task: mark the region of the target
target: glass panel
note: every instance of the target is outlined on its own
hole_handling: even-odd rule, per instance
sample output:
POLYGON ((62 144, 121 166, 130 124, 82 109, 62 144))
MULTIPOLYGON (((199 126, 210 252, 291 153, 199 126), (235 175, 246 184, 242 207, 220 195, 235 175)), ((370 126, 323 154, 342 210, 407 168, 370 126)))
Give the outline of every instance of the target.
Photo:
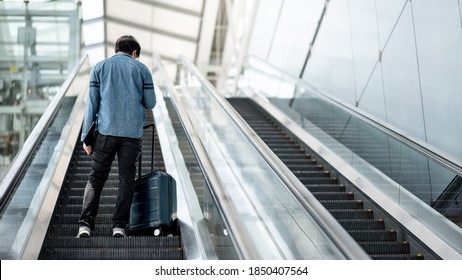
MULTIPOLYGON (((19 175, 19 177, 12 190, 13 190, 0 215, 0 259, 16 259, 20 258, 26 242, 32 228, 36 221, 38 213, 50 185, 50 181, 57 166, 58 160, 64 147, 65 141, 61 140, 63 131, 69 131, 64 128, 71 126, 74 122, 72 111, 78 96, 86 93, 89 75, 89 66, 87 59, 65 93, 56 96, 52 104, 59 104, 52 119, 45 127, 43 131, 34 131, 33 136, 38 137, 43 134, 37 141, 37 145, 31 154, 29 160, 25 163, 25 167, 19 175), (62 102, 58 101, 62 98, 62 102)), ((50 110, 47 115, 51 115, 50 110)))
MULTIPOLYGON (((189 214, 194 217, 193 222, 196 222, 197 234, 202 241, 202 244, 208 244, 212 243, 213 249, 218 259, 239 259, 238 255, 227 231, 227 228, 219 212, 216 204, 208 187, 199 164, 194 153, 187 136, 183 129, 179 115, 178 115, 171 97, 172 93, 168 83, 168 77, 165 77, 166 73, 157 65, 154 70, 153 77, 155 82, 158 102, 162 107, 163 101, 160 99, 164 99, 167 117, 171 120, 173 127, 172 135, 168 135, 167 137, 173 150, 177 149, 182 153, 173 153, 174 159, 178 167, 180 162, 185 164, 187 170, 178 168, 180 178, 190 178, 194 194, 187 198, 197 200, 201 210, 200 214, 196 213, 194 208, 190 208, 194 203, 188 203, 189 214), (208 232, 204 232, 202 225, 205 221, 208 232)), ((207 253, 210 248, 205 248, 207 253)), ((155 59, 156 63, 161 63, 155 59)), ((189 194, 189 191, 184 192, 189 194)))
POLYGON ((0 1, 0 151, 0 177, 3 175, 9 164, 23 144, 68 74, 80 57, 80 6, 71 2, 58 2, 36 3, 32 2, 26 5, 23 1, 15 2, 6 2, 0 1))

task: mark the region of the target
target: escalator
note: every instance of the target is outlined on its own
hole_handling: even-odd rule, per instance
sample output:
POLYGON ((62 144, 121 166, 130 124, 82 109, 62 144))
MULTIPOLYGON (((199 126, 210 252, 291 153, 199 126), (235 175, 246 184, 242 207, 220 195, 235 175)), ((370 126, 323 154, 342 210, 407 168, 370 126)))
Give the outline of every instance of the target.
POLYGON ((306 150, 297 140, 290 137, 288 133, 284 131, 284 127, 275 122, 272 117, 250 99, 246 98, 229 98, 228 100, 231 104, 270 148, 278 156, 306 187, 338 221, 369 255, 373 259, 419 260, 424 259, 424 254, 413 251, 409 241, 401 239, 398 230, 391 227, 381 218, 377 210, 372 207, 373 203, 365 203, 364 198, 358 199, 358 191, 352 186, 339 181, 336 175, 327 166, 323 165, 320 158, 311 151, 306 150))
MULTIPOLYGON (((91 259, 98 260, 179 260, 184 259, 184 251, 179 230, 173 234, 156 236, 152 235, 133 235, 126 238, 115 238, 111 237, 112 229, 112 216, 117 194, 118 175, 117 156, 114 162, 108 180, 102 194, 99 211, 96 221, 96 228, 90 238, 76 238, 83 194, 90 169, 91 159, 82 148, 80 140, 75 147, 74 153, 57 203, 43 243, 39 258, 43 260, 82 260, 91 259)), ((143 174, 149 171, 150 161, 152 129, 147 129, 144 133, 142 140, 142 158, 143 174)), ((155 132, 154 163, 154 170, 160 170, 166 172, 158 139, 157 131, 155 132)), ((152 111, 146 111, 146 124, 154 122, 152 111)))

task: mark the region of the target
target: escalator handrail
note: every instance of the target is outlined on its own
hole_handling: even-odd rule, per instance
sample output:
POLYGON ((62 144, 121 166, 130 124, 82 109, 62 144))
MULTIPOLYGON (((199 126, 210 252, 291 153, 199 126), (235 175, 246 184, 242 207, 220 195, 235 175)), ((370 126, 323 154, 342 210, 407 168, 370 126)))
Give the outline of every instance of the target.
MULTIPOLYGON (((166 90, 177 113, 183 128, 192 150, 197 159, 200 166, 204 173, 204 177, 208 184, 217 186, 221 184, 210 161, 207 156, 203 146, 201 144, 199 137, 196 133, 185 109, 180 100, 179 95, 170 79, 165 80, 167 86, 166 90)), ((239 235, 236 231, 229 230, 231 239, 235 247, 239 258, 244 259, 248 259, 256 249, 249 246, 244 246, 240 244, 253 244, 242 240, 246 236, 243 234, 239 235)), ((217 207, 228 229, 239 227, 233 225, 232 219, 228 219, 225 213, 233 213, 230 215, 235 215, 235 211, 225 202, 217 203, 217 207)))
POLYGON ((411 136, 399 129, 363 111, 357 107, 350 105, 336 97, 317 88, 309 82, 296 77, 278 68, 255 56, 249 55, 243 60, 248 61, 252 59, 257 61, 272 71, 292 82, 294 85, 301 84, 309 88, 312 92, 314 94, 321 98, 329 100, 333 104, 365 122, 371 125, 387 135, 391 136, 402 143, 440 164, 444 167, 450 170, 456 174, 462 177, 462 163, 461 161, 429 144, 411 136))
MULTIPOLYGON (((204 220, 203 214, 200 208, 200 204, 197 198, 191 178, 179 146, 173 143, 178 143, 179 140, 175 134, 174 128, 165 103, 165 97, 162 91, 157 97, 157 104, 158 110, 153 110, 155 121, 158 129, 159 141, 162 153, 167 155, 164 160, 166 171, 173 176, 177 178, 178 213, 178 218, 181 222, 181 229, 186 259, 201 259, 214 260, 218 258, 206 224, 199 222, 204 220), (181 210, 183 209, 179 203, 183 198, 186 202, 187 214, 181 210), (165 132, 165 137, 162 136, 161 132, 165 132), (157 115, 156 112, 164 112, 157 115), (163 117, 155 117, 158 115, 163 117), (166 127, 170 127, 171 131, 166 127)), ((159 74, 161 80, 167 84, 170 79, 166 72, 160 56, 153 50, 153 77, 156 78, 159 74)), ((171 88, 171 83, 167 86, 171 88)), ((169 97, 172 94, 168 93, 169 97)))
POLYGON ((87 59, 88 55, 83 55, 69 74, 56 95, 55 95, 45 111, 42 115, 20 150, 11 163, 9 168, 3 177, 0 183, 0 209, 4 209, 3 208, 13 190, 16 183, 34 151, 39 144, 44 134, 51 123, 65 96, 67 91, 87 59))
POLYGON ((203 77, 199 70, 184 56, 180 56, 179 61, 186 67, 198 78, 200 83, 207 87, 214 98, 242 132, 252 145, 272 168, 279 177, 293 193, 301 204, 313 217, 345 256, 350 259, 370 259, 370 257, 333 217, 314 197, 295 176, 267 146, 260 138, 253 136, 254 132, 228 102, 218 93, 213 85, 203 77))

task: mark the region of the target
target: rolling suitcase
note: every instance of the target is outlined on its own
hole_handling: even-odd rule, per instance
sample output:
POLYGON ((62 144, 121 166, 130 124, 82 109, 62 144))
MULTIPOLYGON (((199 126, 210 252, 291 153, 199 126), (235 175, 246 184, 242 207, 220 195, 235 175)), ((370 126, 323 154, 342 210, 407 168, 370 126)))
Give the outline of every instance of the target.
MULTIPOLYGON (((138 173, 138 177, 135 182, 135 189, 132 202, 130 216, 130 234, 153 234, 155 235, 173 233, 178 230, 177 219, 177 204, 176 181, 172 176, 165 172, 153 170, 154 158, 154 132, 153 130, 151 157, 151 172, 142 176, 141 165, 142 158, 140 154, 138 173)), ((152 126, 154 130, 154 124, 143 127, 145 129, 152 126)))

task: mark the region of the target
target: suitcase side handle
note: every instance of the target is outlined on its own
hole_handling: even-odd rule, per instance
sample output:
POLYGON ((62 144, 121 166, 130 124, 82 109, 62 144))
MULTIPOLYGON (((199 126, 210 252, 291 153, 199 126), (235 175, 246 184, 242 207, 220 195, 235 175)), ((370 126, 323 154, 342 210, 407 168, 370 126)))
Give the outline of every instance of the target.
MULTIPOLYGON (((155 124, 150 124, 143 126, 143 128, 144 130, 150 127, 154 128, 153 129, 152 139, 151 152, 151 175, 154 171, 153 167, 154 163, 154 154, 155 136, 155 124)), ((141 178, 142 173, 141 169, 142 157, 142 148, 141 150, 139 160, 138 174, 138 178, 141 178)))

